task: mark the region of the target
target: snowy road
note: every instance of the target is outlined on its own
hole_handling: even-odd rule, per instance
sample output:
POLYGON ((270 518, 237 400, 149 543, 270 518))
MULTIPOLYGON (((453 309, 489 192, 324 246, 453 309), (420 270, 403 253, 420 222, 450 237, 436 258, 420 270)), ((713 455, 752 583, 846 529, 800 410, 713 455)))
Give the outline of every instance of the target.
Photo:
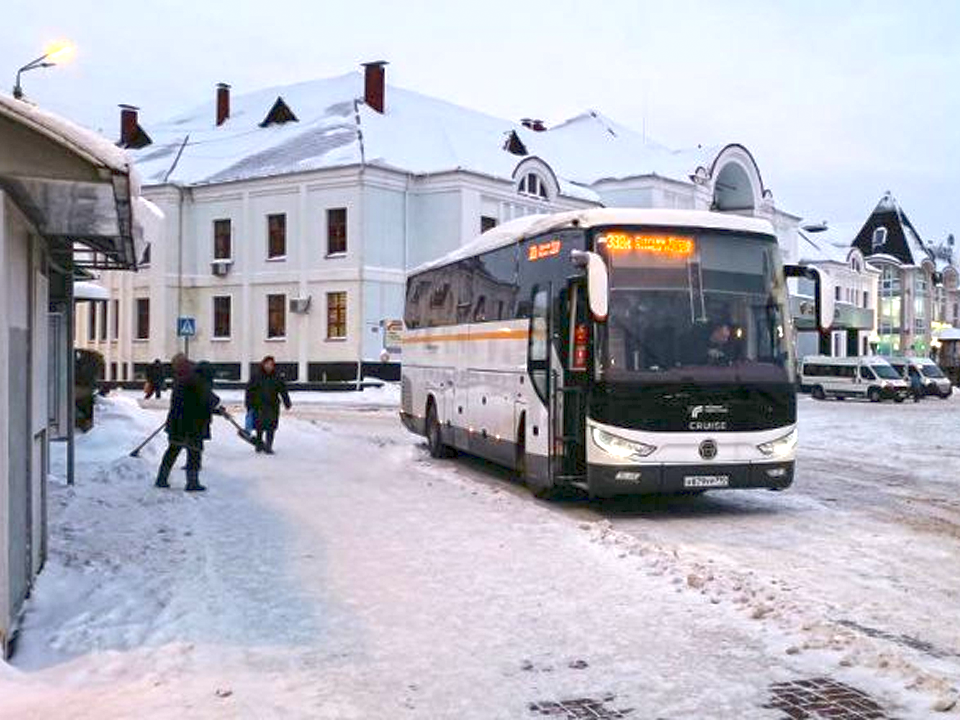
POLYGON ((0 717, 252 717, 521 719, 530 717, 781 718, 784 713, 770 708, 770 684, 829 677, 868 692, 894 717, 941 716, 960 684, 960 484, 956 430, 960 400, 899 406, 801 401, 802 460, 795 487, 786 493, 727 492, 682 499, 538 502, 501 472, 474 460, 434 461, 398 424, 393 410, 303 404, 281 429, 276 457, 256 456, 221 424, 205 461, 203 498, 149 488, 160 447, 152 446, 139 461, 122 456, 161 416, 121 398, 106 406, 101 426, 81 441, 81 476, 75 491, 54 482, 51 488, 51 559, 35 591, 13 668, 0 665, 0 717), (592 716, 551 704, 577 699, 594 708, 592 716))

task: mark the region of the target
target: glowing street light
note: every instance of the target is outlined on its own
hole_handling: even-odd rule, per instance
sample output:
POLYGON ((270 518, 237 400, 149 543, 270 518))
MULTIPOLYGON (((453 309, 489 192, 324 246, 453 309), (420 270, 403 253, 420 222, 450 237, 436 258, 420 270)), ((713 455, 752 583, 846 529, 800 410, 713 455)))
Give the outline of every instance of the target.
POLYGON ((68 60, 74 51, 74 46, 68 42, 58 42, 49 46, 43 55, 20 68, 17 72, 13 93, 14 98, 19 99, 23 99, 23 92, 21 84, 21 74, 34 69, 50 67, 68 60))

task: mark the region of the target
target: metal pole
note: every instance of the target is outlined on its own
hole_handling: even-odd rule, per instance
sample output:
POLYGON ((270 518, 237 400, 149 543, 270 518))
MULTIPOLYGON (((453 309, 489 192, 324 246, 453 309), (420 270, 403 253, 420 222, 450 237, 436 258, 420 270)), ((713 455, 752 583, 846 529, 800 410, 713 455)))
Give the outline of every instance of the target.
POLYGON ((74 274, 72 257, 65 262, 67 275, 65 280, 66 290, 66 315, 67 351, 66 366, 67 386, 67 484, 73 486, 75 481, 75 424, 76 420, 75 371, 75 316, 74 293, 74 274))

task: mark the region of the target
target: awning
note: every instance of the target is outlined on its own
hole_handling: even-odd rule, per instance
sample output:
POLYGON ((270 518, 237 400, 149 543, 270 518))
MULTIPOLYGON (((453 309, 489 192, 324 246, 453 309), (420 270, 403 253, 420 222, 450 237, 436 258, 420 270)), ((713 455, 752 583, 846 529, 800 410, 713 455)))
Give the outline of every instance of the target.
POLYGON ((134 269, 153 233, 157 234, 162 214, 158 209, 140 198, 140 182, 125 153, 102 136, 26 102, 0 95, 0 185, 60 255, 70 256, 74 263, 83 267, 134 269))

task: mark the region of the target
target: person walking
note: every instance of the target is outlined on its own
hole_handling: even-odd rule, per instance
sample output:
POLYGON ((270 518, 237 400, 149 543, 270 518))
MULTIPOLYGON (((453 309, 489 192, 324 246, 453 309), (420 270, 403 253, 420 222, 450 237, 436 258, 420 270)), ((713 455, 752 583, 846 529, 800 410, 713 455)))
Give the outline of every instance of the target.
POLYGON ((908 373, 915 404, 916 403, 920 402, 924 395, 924 391, 923 382, 919 371, 911 365, 912 366, 908 366, 908 373))
POLYGON ((287 410, 291 409, 291 403, 284 380, 276 371, 275 359, 270 355, 263 359, 257 372, 248 385, 245 394, 245 404, 247 409, 253 411, 257 443, 256 451, 272 454, 275 435, 279 422, 281 399, 287 410))
POLYGON ((147 368, 146 373, 147 383, 145 395, 145 399, 149 399, 152 397, 161 398, 164 384, 164 372, 162 363, 160 359, 155 359, 147 368))
POLYGON ((165 429, 168 436, 168 448, 162 459, 155 484, 159 488, 169 488, 169 475, 182 449, 187 451, 187 475, 186 492, 201 492, 207 489, 199 481, 204 435, 208 433, 212 413, 223 414, 219 399, 183 353, 175 356, 171 362, 173 373, 173 387, 165 429))

